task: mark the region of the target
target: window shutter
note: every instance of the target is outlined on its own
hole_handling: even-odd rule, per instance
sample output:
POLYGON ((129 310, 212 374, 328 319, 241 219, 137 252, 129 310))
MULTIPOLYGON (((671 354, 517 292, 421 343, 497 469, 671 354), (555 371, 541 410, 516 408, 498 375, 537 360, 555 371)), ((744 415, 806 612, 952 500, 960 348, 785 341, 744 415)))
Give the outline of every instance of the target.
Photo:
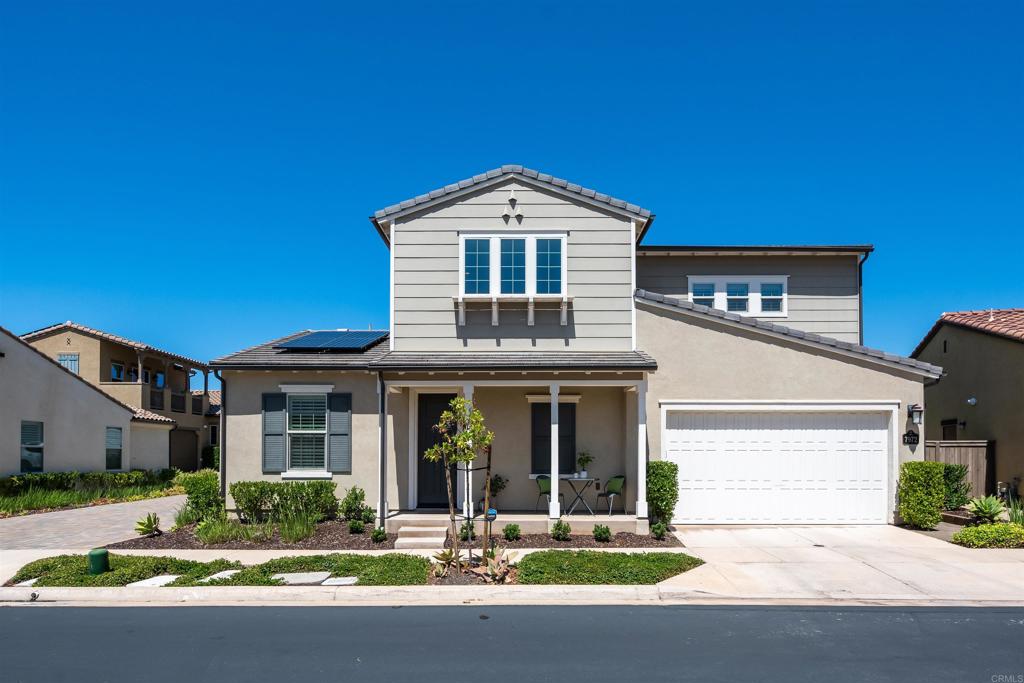
POLYGON ((332 473, 351 474, 351 417, 352 395, 347 393, 329 394, 328 401, 328 468, 332 473))
POLYGON ((43 443, 43 422, 21 421, 21 445, 38 445, 43 443))
POLYGON ((122 449, 122 432, 121 428, 113 427, 106 427, 106 449, 122 449))
POLYGON ((284 472, 286 467, 285 428, 286 396, 281 393, 268 393, 262 395, 263 421, 263 442, 262 465, 263 473, 277 473, 284 472))

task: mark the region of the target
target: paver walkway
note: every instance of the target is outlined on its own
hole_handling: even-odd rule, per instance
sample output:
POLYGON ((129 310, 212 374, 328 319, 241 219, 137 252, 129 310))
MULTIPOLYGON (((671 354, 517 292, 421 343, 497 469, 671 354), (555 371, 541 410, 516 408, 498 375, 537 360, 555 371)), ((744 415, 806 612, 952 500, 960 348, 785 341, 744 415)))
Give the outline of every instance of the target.
POLYGON ((103 505, 0 519, 0 551, 18 549, 88 549, 135 537, 134 528, 136 521, 152 511, 159 516, 163 527, 168 528, 173 524, 175 511, 185 502, 185 495, 150 499, 141 501, 103 505))
POLYGON ((734 527, 679 527, 675 533, 686 546, 687 552, 706 561, 706 565, 663 582, 662 586, 692 597, 811 599, 1024 601, 1024 549, 968 549, 898 527, 878 526, 734 527))

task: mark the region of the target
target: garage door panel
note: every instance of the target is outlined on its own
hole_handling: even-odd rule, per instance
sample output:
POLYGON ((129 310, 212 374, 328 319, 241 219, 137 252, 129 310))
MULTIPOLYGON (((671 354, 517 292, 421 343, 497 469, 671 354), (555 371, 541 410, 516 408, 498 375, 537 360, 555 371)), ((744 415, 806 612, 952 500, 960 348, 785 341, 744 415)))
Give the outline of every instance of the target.
POLYGON ((701 412, 669 411, 665 430, 666 458, 679 464, 680 495, 675 522, 679 523, 885 523, 888 456, 888 416, 880 413, 804 412, 701 412))

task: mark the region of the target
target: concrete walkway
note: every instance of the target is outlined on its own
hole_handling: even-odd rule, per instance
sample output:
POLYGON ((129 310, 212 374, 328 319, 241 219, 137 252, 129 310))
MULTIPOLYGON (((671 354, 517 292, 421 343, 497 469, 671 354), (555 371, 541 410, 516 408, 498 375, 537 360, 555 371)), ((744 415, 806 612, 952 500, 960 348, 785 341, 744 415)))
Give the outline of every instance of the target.
POLYGON ((152 511, 159 516, 163 527, 168 529, 173 524, 175 512, 185 501, 184 495, 149 499, 141 501, 103 505, 0 519, 0 551, 16 549, 89 549, 135 537, 134 528, 136 521, 152 511))
POLYGON ((963 548, 924 535, 891 526, 812 526, 804 527, 680 527, 675 532, 691 554, 705 560, 706 565, 661 583, 663 596, 745 599, 903 601, 1024 601, 1024 550, 994 549, 984 550, 963 548))

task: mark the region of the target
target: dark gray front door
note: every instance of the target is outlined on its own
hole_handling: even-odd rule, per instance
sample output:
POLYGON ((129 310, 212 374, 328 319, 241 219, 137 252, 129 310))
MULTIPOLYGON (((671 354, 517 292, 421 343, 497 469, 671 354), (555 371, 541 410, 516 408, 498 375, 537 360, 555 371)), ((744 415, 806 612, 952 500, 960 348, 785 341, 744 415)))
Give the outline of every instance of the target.
MULTIPOLYGON (((418 399, 418 485, 418 508, 448 508, 447 484, 441 463, 431 463, 423 459, 423 453, 441 440, 440 436, 433 428, 437 423, 442 412, 448 408, 455 394, 419 394, 418 399)), ((455 475, 453 470, 453 486, 455 475)))

